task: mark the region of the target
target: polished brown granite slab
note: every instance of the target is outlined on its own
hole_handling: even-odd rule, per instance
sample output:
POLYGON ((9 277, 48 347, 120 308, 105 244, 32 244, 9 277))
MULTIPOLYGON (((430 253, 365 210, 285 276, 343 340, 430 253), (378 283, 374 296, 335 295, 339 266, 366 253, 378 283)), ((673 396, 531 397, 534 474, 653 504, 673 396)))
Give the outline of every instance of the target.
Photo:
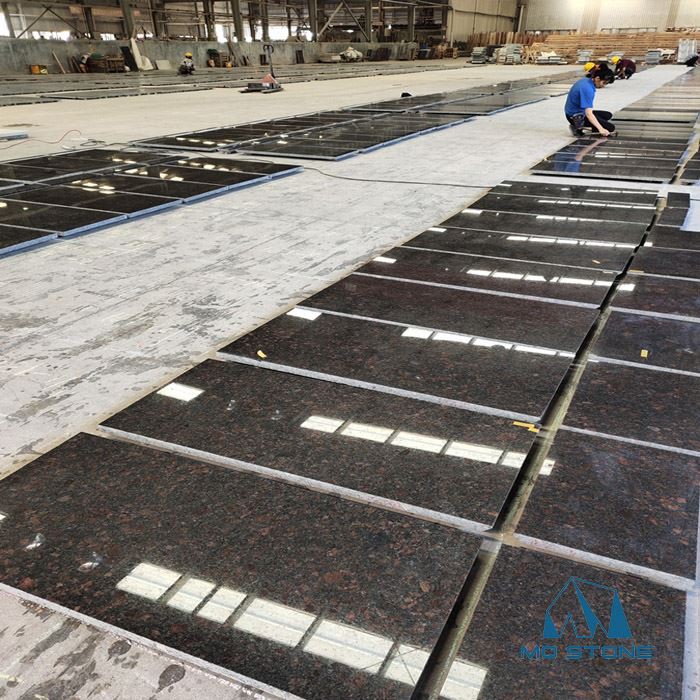
POLYGON ((0 224, 0 254, 10 253, 25 247, 42 243, 47 242, 56 238, 58 234, 40 230, 35 230, 19 226, 0 224))
POLYGON ((657 246, 664 247, 691 250, 700 250, 700 231, 681 230, 680 227, 664 226, 655 225, 648 234, 648 241, 657 246))
POLYGON ((700 458, 560 430, 547 456, 555 463, 539 474, 518 527, 520 533, 566 546, 692 579, 695 575, 698 525, 698 494, 700 487, 700 458))
POLYGON ((628 203, 622 200, 611 202, 597 201, 577 198, 571 195, 543 195, 536 197, 515 194, 491 192, 469 205, 473 208, 484 210, 527 213, 539 215, 569 216, 577 216, 604 221, 636 222, 648 225, 655 211, 655 204, 628 203))
POLYGON ((596 220, 574 215, 543 215, 509 212, 486 211, 470 207, 447 219, 437 226, 455 228, 505 232, 524 235, 553 236, 632 244, 639 245, 646 228, 646 224, 596 220))
POLYGON ((499 340, 539 345, 560 350, 576 351, 597 315, 597 310, 569 306, 531 299, 519 298, 433 286, 395 279, 383 279, 354 274, 304 301, 305 306, 365 316, 459 333, 473 334, 499 340))
POLYGON ((505 181, 494 187, 491 192, 497 194, 508 194, 527 195, 535 197, 552 197, 569 198, 605 202, 618 202, 654 205, 657 199, 657 192, 653 190, 643 190, 620 187, 604 187, 584 183, 570 185, 539 182, 527 181, 505 181))
POLYGON ((700 345, 700 322, 683 321, 616 311, 612 311, 605 324, 602 334, 594 346, 593 351, 596 355, 625 361, 664 367, 680 370, 700 372, 700 356, 698 352, 700 345))
POLYGON ((693 402, 700 394, 700 378, 666 371, 650 370, 643 367, 622 366, 601 361, 588 363, 569 409, 564 419, 566 425, 612 435, 689 450, 700 451, 700 435, 697 429, 697 413, 693 408, 693 402))
POLYGON ((0 509, 6 517, 0 529, 1 582, 306 698, 409 699, 412 685, 391 678, 387 656, 396 643, 430 651, 436 641, 479 545, 478 539, 466 533, 163 452, 80 434, 4 480, 0 496, 0 509))
POLYGON ((512 420, 334 383, 229 362, 207 361, 178 378, 162 392, 155 392, 109 419, 105 425, 346 487, 356 490, 485 523, 492 524, 517 472, 518 465, 533 443, 535 433, 513 424, 512 420), (186 402, 165 394, 183 384, 203 393, 186 402))
POLYGON ((563 238, 480 230, 452 228, 437 226, 429 229, 407 242, 403 246, 477 255, 487 258, 520 260, 603 270, 621 270, 627 262, 634 248, 633 244, 617 243, 571 238, 563 238))
POLYGON ((597 305, 602 302, 615 278, 615 272, 597 271, 547 264, 519 261, 502 260, 474 256, 415 250, 407 248, 395 248, 383 254, 360 268, 359 272, 454 285, 463 287, 523 294, 548 299, 558 299, 597 305))
POLYGON ((612 299, 612 305, 616 307, 632 309, 691 317, 700 318, 700 281, 638 274, 633 273, 626 276, 623 284, 612 299))
POLYGON ((651 698, 671 700, 683 697, 683 651, 686 594, 634 577, 538 553, 502 547, 459 651, 460 657, 487 669, 485 678, 471 697, 487 700, 531 698, 539 700, 567 699, 644 700, 651 698), (547 609, 553 603, 551 615, 557 631, 561 630, 565 614, 571 611, 573 623, 578 623, 581 634, 590 634, 573 584, 578 584, 583 599, 591 606, 605 629, 597 628, 592 638, 575 638, 570 623, 559 639, 543 638, 547 609), (604 631, 609 630, 611 604, 616 591, 632 638, 608 638, 604 631), (617 648, 621 645, 627 648, 653 646, 653 658, 601 658, 600 646, 617 648), (520 653, 523 645, 530 653, 535 645, 548 645, 550 658, 522 658, 520 653), (580 659, 567 659, 567 647, 593 645, 595 651, 583 650, 580 659))
POLYGON ((255 360, 264 355, 269 362, 421 394, 457 402, 475 404, 480 411, 497 409, 522 420, 538 420, 548 405, 570 365, 574 354, 510 342, 486 340, 452 332, 432 332, 420 329, 328 314, 323 314, 313 321, 288 315, 281 316, 225 347, 223 352, 255 360))
POLYGON ((639 249, 631 265, 631 269, 650 274, 700 279, 700 251, 667 249, 655 246, 646 246, 639 249))

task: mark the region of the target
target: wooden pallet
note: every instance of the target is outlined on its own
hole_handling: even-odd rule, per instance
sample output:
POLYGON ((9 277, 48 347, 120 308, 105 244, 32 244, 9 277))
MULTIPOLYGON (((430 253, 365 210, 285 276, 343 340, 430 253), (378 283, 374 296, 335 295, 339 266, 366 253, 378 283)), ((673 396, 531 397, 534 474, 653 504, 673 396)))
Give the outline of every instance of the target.
POLYGON ((576 61, 578 50, 590 50, 594 59, 606 58, 609 53, 615 51, 630 57, 644 58, 648 50, 659 49, 677 49, 679 39, 700 39, 700 32, 660 32, 654 33, 619 34, 592 34, 548 35, 544 42, 532 45, 532 49, 538 51, 554 51, 559 55, 571 61, 576 61))

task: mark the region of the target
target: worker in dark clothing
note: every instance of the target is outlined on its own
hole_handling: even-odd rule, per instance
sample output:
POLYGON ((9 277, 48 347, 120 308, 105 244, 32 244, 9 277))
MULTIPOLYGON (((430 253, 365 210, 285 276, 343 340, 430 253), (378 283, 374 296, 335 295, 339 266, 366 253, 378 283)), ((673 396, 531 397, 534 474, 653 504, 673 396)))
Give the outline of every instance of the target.
POLYGON ((700 57, 697 53, 684 62, 684 63, 687 67, 694 68, 698 62, 698 61, 700 57))
POLYGON ((572 135, 577 136, 582 136, 584 127, 590 127, 592 135, 610 136, 615 130, 615 125, 610 121, 613 113, 593 109, 596 91, 604 87, 615 79, 611 69, 607 65, 597 67, 586 77, 580 79, 570 88, 565 105, 565 113, 572 135))
POLYGON ((630 59, 622 58, 616 56, 611 59, 615 67, 615 77, 621 79, 629 79, 636 71, 636 65, 634 61, 630 59))
POLYGON ((193 56, 191 52, 186 52, 183 59, 179 67, 179 74, 184 75, 190 75, 194 73, 195 69, 193 60, 193 56))

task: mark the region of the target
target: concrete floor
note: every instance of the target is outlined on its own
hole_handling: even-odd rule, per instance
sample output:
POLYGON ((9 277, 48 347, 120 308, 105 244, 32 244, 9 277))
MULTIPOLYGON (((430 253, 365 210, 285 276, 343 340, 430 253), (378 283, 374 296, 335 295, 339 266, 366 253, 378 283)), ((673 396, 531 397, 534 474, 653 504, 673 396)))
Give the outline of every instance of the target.
MULTIPOLYGON (((161 385, 230 342, 340 278, 351 269, 452 214, 502 180, 515 177, 571 139, 561 116, 563 96, 474 121, 338 163, 306 162, 306 173, 0 259, 0 475, 4 476, 78 432, 88 428, 161 385)), ((89 138, 115 143, 161 134, 345 106, 399 96, 402 91, 421 94, 572 70, 570 66, 484 67, 459 70, 294 84, 273 97, 218 90, 197 93, 102 100, 85 104, 67 103, 3 108, 0 128, 27 123, 33 138, 56 142, 69 128, 81 131, 64 139, 61 146, 76 147, 89 138)), ((174 664, 191 670, 191 659, 171 660, 164 651, 144 646, 134 665, 110 659, 113 630, 93 629, 67 611, 40 611, 8 590, 0 590, 0 618, 8 631, 0 641, 0 672, 7 680, 4 697, 19 697, 31 687, 38 698, 63 672, 51 662, 27 663, 32 648, 50 648, 51 634, 65 637, 55 654, 88 654, 99 690, 90 697, 121 697, 119 689, 143 682, 141 698, 157 691, 160 675, 174 664), (23 679, 11 688, 9 677, 23 679)), ((681 74, 686 69, 663 65, 600 93, 596 107, 616 111, 681 74)), ((227 684, 226 698, 250 697, 237 680, 211 668, 193 682, 227 684)), ((60 146, 35 141, 20 144, 1 154, 6 159, 56 151, 60 146)), ((192 697, 193 689, 183 681, 171 687, 171 698, 192 697)), ((218 697, 215 691, 198 690, 207 697, 218 697)), ((697 193, 697 188, 673 188, 697 193)))

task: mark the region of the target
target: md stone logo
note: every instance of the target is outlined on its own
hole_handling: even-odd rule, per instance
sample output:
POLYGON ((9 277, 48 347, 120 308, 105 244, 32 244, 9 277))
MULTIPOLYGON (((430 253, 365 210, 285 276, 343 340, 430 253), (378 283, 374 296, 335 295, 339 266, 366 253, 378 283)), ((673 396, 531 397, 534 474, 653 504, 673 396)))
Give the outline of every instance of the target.
POLYGON ((554 597, 544 613, 543 639, 567 642, 575 640, 590 640, 589 643, 566 644, 546 643, 533 645, 530 650, 525 644, 520 646, 519 657, 526 660, 545 660, 562 659, 570 661, 580 661, 588 659, 651 659, 654 655, 654 647, 648 644, 636 644, 618 592, 615 588, 571 576, 554 597))

